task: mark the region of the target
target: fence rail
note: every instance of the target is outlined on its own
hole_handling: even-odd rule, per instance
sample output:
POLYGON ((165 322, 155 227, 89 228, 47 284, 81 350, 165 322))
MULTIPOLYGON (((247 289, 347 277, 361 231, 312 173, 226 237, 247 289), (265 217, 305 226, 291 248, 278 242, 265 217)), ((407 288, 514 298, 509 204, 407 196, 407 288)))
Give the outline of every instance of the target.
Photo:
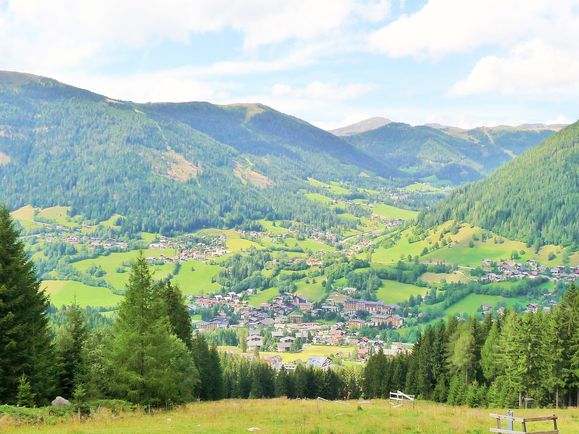
POLYGON ((515 417, 511 411, 506 415, 492 413, 489 415, 497 420, 497 428, 490 428, 490 432, 510 434, 559 434, 557 423, 558 418, 555 414, 547 416, 531 417, 515 417), (527 431, 526 423, 531 422, 536 422, 538 421, 553 421, 553 430, 541 431, 527 431), (522 423, 522 431, 514 431, 514 422, 522 423), (507 427, 502 429, 501 422, 506 420, 507 424, 507 427))

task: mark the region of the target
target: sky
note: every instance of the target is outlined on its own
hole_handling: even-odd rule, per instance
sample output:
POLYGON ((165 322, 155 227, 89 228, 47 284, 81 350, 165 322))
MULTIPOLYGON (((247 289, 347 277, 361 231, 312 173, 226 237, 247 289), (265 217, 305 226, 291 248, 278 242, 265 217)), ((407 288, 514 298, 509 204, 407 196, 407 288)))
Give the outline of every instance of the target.
POLYGON ((412 124, 438 123, 463 127, 486 125, 533 123, 570 123, 579 118, 579 0, 121 0, 0 0, 0 69, 25 72, 46 76, 114 98, 139 102, 180 101, 207 101, 215 103, 260 102, 329 130, 377 115, 412 124))

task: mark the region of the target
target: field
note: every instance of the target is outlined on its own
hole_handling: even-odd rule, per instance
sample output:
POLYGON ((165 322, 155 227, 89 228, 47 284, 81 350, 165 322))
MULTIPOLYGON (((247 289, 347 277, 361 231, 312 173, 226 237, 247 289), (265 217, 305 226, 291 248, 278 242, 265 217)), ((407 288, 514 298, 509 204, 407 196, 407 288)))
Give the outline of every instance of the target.
POLYGON ((264 357, 278 355, 287 363, 292 363, 297 360, 300 360, 306 362, 310 356, 335 356, 337 355, 343 358, 349 357, 354 350, 355 352, 355 347, 351 346, 312 345, 309 345, 304 347, 302 351, 296 353, 284 352, 260 352, 260 357, 264 357))
POLYGON ((351 193, 351 191, 341 186, 337 182, 325 183, 317 180, 313 178, 308 178, 308 183, 313 186, 326 189, 330 192, 337 195, 346 195, 351 193))
POLYGON ((466 282, 470 279, 463 274, 449 273, 438 273, 426 272, 420 276, 420 279, 428 283, 432 284, 436 284, 440 283, 444 281, 448 283, 466 282))
POLYGON ((325 204, 330 204, 332 201, 332 199, 328 197, 318 193, 306 193, 305 195, 308 199, 325 204))
POLYGON ((377 298, 387 304, 395 304, 408 299, 412 295, 422 295, 429 289, 413 285, 390 280, 384 280, 381 287, 377 291, 377 298))
POLYGON ((74 227, 78 225, 78 223, 71 220, 68 214, 69 212, 69 207, 57 206, 53 206, 55 207, 46 208, 42 210, 38 213, 38 217, 55 223, 62 226, 74 227))
POLYGON ((49 295, 51 303, 58 307, 64 305, 68 305, 74 302, 82 307, 89 306, 93 306, 114 307, 122 300, 121 296, 113 294, 109 288, 101 287, 94 287, 78 282, 73 281, 51 280, 42 281, 41 287, 44 287, 49 295))
MULTIPOLYGON (((268 400, 230 400, 194 403, 168 412, 162 411, 148 415, 138 412, 113 416, 107 413, 97 414, 91 419, 81 422, 74 420, 54 425, 29 425, 17 426, 9 420, 0 420, 0 431, 18 433, 60 433, 64 434, 101 433, 240 433, 251 431, 269 433, 420 433, 438 434, 459 433, 480 434, 485 433, 496 423, 489 416, 490 412, 507 414, 505 409, 474 409, 463 407, 453 407, 422 401, 417 401, 414 408, 408 404, 399 408, 393 408, 388 400, 353 401, 290 400, 280 398, 268 400)), ((558 426, 562 433, 579 432, 579 411, 575 409, 542 410, 532 409, 528 410, 515 410, 515 416, 545 416, 555 413, 559 417, 558 426)), ((552 429, 552 423, 534 422, 527 426, 535 431, 552 429)), ((520 424, 514 427, 520 430, 520 424)))
POLYGON ((373 207, 373 213, 388 219, 395 219, 410 220, 415 218, 418 214, 418 212, 404 209, 385 204, 375 204, 373 207))
MULTIPOLYGON (((86 272, 91 266, 100 266, 106 272, 104 279, 115 288, 121 290, 124 288, 129 276, 128 268, 122 264, 129 264, 138 257, 139 251, 135 250, 130 252, 115 253, 105 256, 101 256, 97 258, 79 261, 72 264, 76 269, 82 272, 86 272), (125 272, 118 272, 119 267, 125 268, 125 272)), ((174 264, 167 264, 160 266, 153 266, 154 274, 154 279, 161 279, 167 276, 174 268, 174 264)), ((153 256, 157 257, 162 254, 169 256, 173 256, 175 254, 174 250, 164 249, 166 250, 158 250, 148 249, 143 251, 144 257, 153 256)))
POLYGON ((301 296, 305 297, 308 301, 312 302, 316 302, 321 300, 325 294, 325 290, 321 283, 321 279, 319 279, 314 283, 305 283, 305 279, 300 280, 295 282, 297 289, 296 293, 301 296))
POLYGON ((466 312, 472 314, 478 310, 482 304, 487 304, 493 306, 498 303, 502 303, 509 307, 518 304, 525 305, 528 301, 525 299, 520 297, 510 298, 499 296, 479 294, 470 294, 445 310, 445 314, 449 315, 452 314, 461 314, 466 312))
POLYGON ((396 262, 401 259, 401 255, 418 255, 422 252, 424 248, 429 246, 428 242, 423 240, 411 243, 408 240, 409 231, 407 230, 402 232, 400 240, 393 246, 388 248, 385 248, 381 246, 376 249, 372 257, 372 262, 380 264, 381 263, 391 263, 396 262))
POLYGON ((254 307, 258 307, 260 304, 265 303, 271 300, 271 299, 279 294, 279 289, 274 287, 268 289, 257 292, 257 293, 249 298, 249 304, 254 307))
POLYGON ((214 279, 222 268, 218 266, 207 264, 203 262, 195 260, 190 260, 181 264, 180 270, 176 277, 173 280, 174 283, 178 284, 181 290, 184 295, 199 295, 219 290, 220 286, 219 284, 213 281, 214 279))
MULTIPOLYGON (((494 243, 494 236, 485 242, 481 242, 481 236, 484 231, 480 228, 463 225, 456 234, 447 233, 444 237, 451 242, 452 246, 443 246, 421 257, 421 262, 435 262, 439 261, 471 267, 480 266, 483 259, 489 259, 493 261, 509 260, 513 252, 517 252, 519 256, 518 262, 523 262, 529 259, 534 259, 548 266, 563 264, 564 251, 561 247, 549 245, 542 247, 537 255, 532 248, 527 247, 525 243, 511 240, 502 237, 498 237, 502 242, 494 243), (549 261, 548 258, 550 253, 554 254, 555 258, 549 261), (472 242, 473 247, 469 247, 472 242)), ((410 243, 409 241, 410 229, 402 232, 400 238, 393 246, 386 248, 380 245, 375 251, 372 258, 373 263, 384 264, 397 262, 402 255, 420 255, 425 247, 432 248, 436 242, 440 242, 439 236, 442 230, 450 226, 451 222, 447 222, 431 231, 425 239, 410 243)), ((579 265, 579 253, 569 255, 569 265, 579 265)))
POLYGON ((404 187, 404 190, 411 192, 417 192, 415 191, 426 192, 431 192, 438 193, 443 191, 443 190, 430 184, 426 183, 414 183, 404 187))

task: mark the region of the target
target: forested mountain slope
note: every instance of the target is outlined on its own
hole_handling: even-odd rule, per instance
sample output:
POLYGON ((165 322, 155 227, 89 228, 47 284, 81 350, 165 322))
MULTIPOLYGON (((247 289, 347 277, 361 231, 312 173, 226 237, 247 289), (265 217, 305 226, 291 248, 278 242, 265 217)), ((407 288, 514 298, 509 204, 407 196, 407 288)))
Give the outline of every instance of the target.
MULTIPOLYGON (((125 216, 123 227, 133 230, 188 230, 209 226, 234 225, 264 217, 314 219, 319 223, 331 223, 333 216, 323 211, 323 207, 308 200, 299 192, 308 176, 335 180, 356 179, 362 172, 389 177, 397 173, 346 142, 305 122, 261 105, 218 106, 207 103, 163 104, 138 104, 115 100, 38 76, 0 71, 0 201, 14 209, 26 204, 42 207, 57 205, 71 206, 73 214, 84 214, 88 219, 103 220, 116 213, 125 216)), ((385 182, 374 176, 375 182, 385 182)))
POLYGON ((436 178, 458 183, 480 179, 525 150, 536 145, 554 133, 556 129, 547 127, 534 129, 510 127, 498 128, 478 128, 471 130, 465 130, 450 127, 412 126, 402 123, 390 123, 384 126, 361 133, 349 135, 345 139, 385 164, 393 166, 419 177, 435 176, 436 178))
POLYGON ((579 150, 579 121, 555 134, 540 145, 524 153, 495 172, 485 180, 458 188, 447 198, 419 217, 421 223, 431 226, 452 219, 468 222, 494 231, 504 236, 537 244, 547 243, 569 245, 576 248, 579 241, 579 150))

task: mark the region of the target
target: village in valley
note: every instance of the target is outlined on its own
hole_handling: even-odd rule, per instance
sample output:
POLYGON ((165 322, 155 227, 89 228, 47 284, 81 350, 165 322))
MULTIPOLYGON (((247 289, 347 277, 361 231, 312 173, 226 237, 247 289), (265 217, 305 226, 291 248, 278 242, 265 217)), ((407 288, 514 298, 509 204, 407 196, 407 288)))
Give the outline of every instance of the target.
MULTIPOLYGON (((122 295, 126 268, 139 251, 156 272, 156 276, 177 281, 184 293, 194 329, 207 334, 234 333, 235 346, 220 345, 222 351, 240 352, 246 357, 261 357, 276 369, 293 370, 298 363, 325 369, 336 364, 361 363, 380 350, 389 355, 411 352, 418 327, 452 314, 461 322, 473 315, 502 315, 507 307, 517 306, 520 311, 534 312, 551 309, 557 305, 557 284, 573 282, 579 275, 579 266, 567 264, 544 265, 534 258, 519 258, 515 251, 509 259, 484 258, 466 267, 437 258, 437 254, 472 246, 473 240, 486 244, 492 238, 485 232, 468 240, 461 233, 473 230, 465 227, 448 226, 435 233, 415 237, 407 228, 406 220, 414 215, 392 207, 384 214, 370 202, 331 198, 331 205, 362 211, 364 226, 347 232, 291 221, 268 222, 264 220, 247 229, 207 230, 173 236, 143 233, 137 236, 122 235, 117 222, 94 225, 71 219, 65 212, 52 220, 36 216, 47 212, 35 210, 33 218, 18 220, 26 229, 23 236, 49 284, 60 279, 74 279, 92 287, 108 288, 115 294, 122 295), (471 283, 487 287, 537 281, 541 285, 533 297, 520 296, 510 299, 490 295, 462 310, 438 310, 434 317, 431 308, 445 304, 447 278, 451 282, 471 283), (374 286, 368 290, 369 283, 349 284, 356 273, 379 273, 385 265, 373 263, 375 258, 407 239, 409 249, 399 249, 399 258, 392 257, 386 267, 399 273, 374 279, 374 286), (191 279, 204 270, 211 271, 191 289, 191 279), (385 285, 400 294, 393 298, 380 285, 385 285), (419 269, 420 276, 403 277, 419 269)), ((114 315, 115 305, 99 307, 99 311, 114 315)), ((502 246, 503 241, 496 238, 492 246, 502 246)))

